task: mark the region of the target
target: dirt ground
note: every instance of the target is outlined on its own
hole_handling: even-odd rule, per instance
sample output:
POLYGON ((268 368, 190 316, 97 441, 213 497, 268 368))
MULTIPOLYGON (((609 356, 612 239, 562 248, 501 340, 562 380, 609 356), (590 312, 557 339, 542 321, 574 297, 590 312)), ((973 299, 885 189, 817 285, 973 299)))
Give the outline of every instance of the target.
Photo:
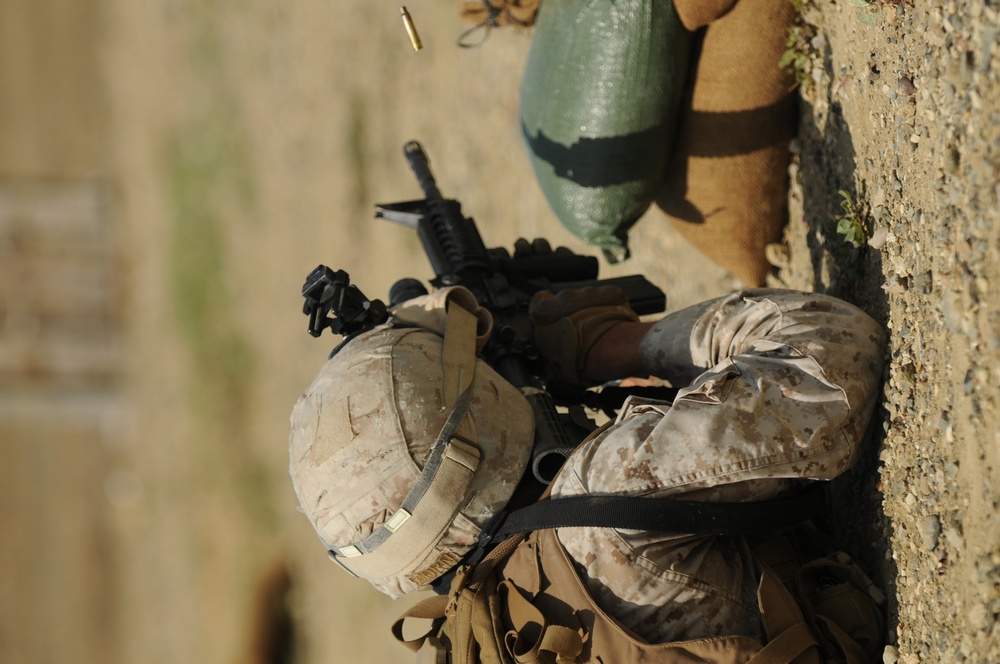
POLYGON ((860 3, 814 3, 806 5, 805 20, 816 27, 808 49, 811 59, 803 92, 803 116, 791 196, 792 217, 788 232, 789 262, 782 280, 795 287, 830 291, 860 302, 891 329, 890 358, 881 427, 873 453, 856 478, 858 492, 841 497, 845 507, 864 501, 864 522, 842 524, 859 539, 870 539, 869 562, 882 558, 881 575, 894 598, 894 646, 886 650, 885 661, 1000 661, 1000 524, 996 518, 1000 495, 1000 423, 997 412, 1000 345, 998 199, 1000 195, 1000 40, 1000 17, 995 3, 860 3), (845 249, 831 220, 846 216, 840 189, 851 197, 848 213, 862 220, 870 239, 862 250, 845 249), (882 495, 882 513, 870 512, 869 497, 882 495))
MULTIPOLYGON (((368 295, 381 298, 400 276, 430 276, 412 231, 372 219, 373 204, 419 196, 400 149, 411 138, 424 143, 443 192, 461 199, 491 247, 538 235, 591 254, 555 223, 534 183, 518 130, 517 89, 531 34, 496 32, 478 49, 458 49, 456 4, 434 0, 408 3, 426 48, 414 54, 399 19, 397 4, 269 3, 264 0, 0 1, 0 223, 5 192, 48 183, 96 183, 111 201, 105 210, 117 250, 113 258, 118 368, 99 388, 112 405, 90 419, 79 445, 53 422, 32 430, 16 398, 42 389, 23 371, 0 383, 0 447, 12 461, 0 474, 3 533, 0 662, 275 662, 408 661, 386 630, 406 602, 392 603, 331 565, 297 506, 286 474, 288 411, 335 340, 308 337, 299 293, 304 276, 320 262, 347 270, 368 295)), ((1000 420, 1000 273, 1000 15, 994 0, 910 2, 806 1, 800 35, 802 118, 791 171, 790 220, 784 245, 772 247, 776 285, 828 291, 856 301, 892 332, 887 382, 869 454, 840 492, 843 531, 887 590, 893 628, 885 662, 1000 662, 1000 420), (835 229, 844 217, 869 238, 855 249, 835 229)), ((667 291, 671 310, 731 290, 738 282, 694 253, 652 212, 633 232, 634 259, 604 274, 642 272, 667 291)))

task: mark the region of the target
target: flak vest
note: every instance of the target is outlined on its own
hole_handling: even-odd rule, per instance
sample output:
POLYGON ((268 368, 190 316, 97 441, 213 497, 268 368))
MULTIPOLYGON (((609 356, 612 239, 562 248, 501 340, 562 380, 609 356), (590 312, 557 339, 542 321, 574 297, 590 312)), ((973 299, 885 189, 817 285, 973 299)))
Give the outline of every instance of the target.
POLYGON ((782 537, 763 538, 753 550, 762 572, 757 595, 768 643, 741 636, 724 636, 655 644, 647 643, 600 609, 587 591, 552 528, 503 541, 476 567, 459 569, 448 596, 429 597, 404 614, 393 627, 393 635, 417 654, 417 664, 560 664, 596 662, 607 664, 788 664, 861 663, 874 661, 881 651, 883 625, 876 588, 846 555, 838 552, 800 565, 782 537), (407 618, 431 619, 431 628, 420 637, 404 640, 402 625, 407 618), (807 607, 791 593, 787 583, 809 598, 807 607), (810 593, 810 584, 820 593, 810 593))

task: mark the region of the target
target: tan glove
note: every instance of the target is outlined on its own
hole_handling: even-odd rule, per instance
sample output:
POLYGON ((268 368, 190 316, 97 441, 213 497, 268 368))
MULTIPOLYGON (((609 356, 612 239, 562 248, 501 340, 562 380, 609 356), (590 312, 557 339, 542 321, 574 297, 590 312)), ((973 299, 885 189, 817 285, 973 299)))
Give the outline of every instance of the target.
POLYGON ((596 286, 586 288, 562 291, 557 294, 547 291, 538 292, 530 303, 529 312, 535 326, 534 335, 536 344, 542 354, 556 369, 560 380, 571 385, 588 385, 582 375, 589 351, 602 335, 612 328, 622 323, 639 321, 638 317, 629 305, 624 290, 611 286, 596 286))

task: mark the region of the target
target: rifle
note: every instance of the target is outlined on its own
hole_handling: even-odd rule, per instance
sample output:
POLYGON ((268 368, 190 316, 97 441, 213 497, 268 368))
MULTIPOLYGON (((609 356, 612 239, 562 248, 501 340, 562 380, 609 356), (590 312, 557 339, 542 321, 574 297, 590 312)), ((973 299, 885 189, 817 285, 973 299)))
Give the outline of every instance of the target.
MULTIPOLYGON (((580 392, 560 385, 533 343, 533 326, 527 309, 533 295, 542 290, 557 291, 608 284, 623 289, 633 309, 640 315, 663 312, 666 302, 665 294, 641 275, 597 279, 599 267, 596 257, 579 255, 562 246, 554 250, 545 239, 517 240, 513 256, 504 248, 487 249, 473 219, 463 215, 459 201, 443 198, 421 145, 414 140, 404 145, 404 154, 423 192, 425 199, 376 205, 376 217, 414 227, 436 276, 429 283, 436 288, 460 285, 471 291, 481 306, 492 312, 495 328, 483 351, 483 359, 509 382, 522 391, 532 408, 535 419, 535 437, 532 460, 533 476, 544 484, 551 481, 567 456, 593 427, 580 404, 590 401, 580 392), (557 405, 569 410, 560 414, 557 405)), ((343 270, 335 272, 320 264, 307 278, 302 290, 310 335, 319 336, 325 327, 346 337, 341 346, 355 335, 387 321, 392 306, 428 292, 422 282, 411 278, 398 280, 389 291, 389 308, 379 300, 368 300, 343 270)))

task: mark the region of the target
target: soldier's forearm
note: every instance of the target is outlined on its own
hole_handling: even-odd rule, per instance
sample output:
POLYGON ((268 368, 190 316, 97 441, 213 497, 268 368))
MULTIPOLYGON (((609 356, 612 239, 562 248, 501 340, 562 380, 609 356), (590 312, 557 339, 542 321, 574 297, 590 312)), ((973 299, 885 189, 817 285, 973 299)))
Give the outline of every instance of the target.
POLYGON ((639 349, 641 341, 652 326, 652 323, 629 323, 625 322, 612 328, 598 339, 588 352, 584 373, 586 379, 597 382, 604 382, 627 377, 648 375, 641 366, 639 349))

